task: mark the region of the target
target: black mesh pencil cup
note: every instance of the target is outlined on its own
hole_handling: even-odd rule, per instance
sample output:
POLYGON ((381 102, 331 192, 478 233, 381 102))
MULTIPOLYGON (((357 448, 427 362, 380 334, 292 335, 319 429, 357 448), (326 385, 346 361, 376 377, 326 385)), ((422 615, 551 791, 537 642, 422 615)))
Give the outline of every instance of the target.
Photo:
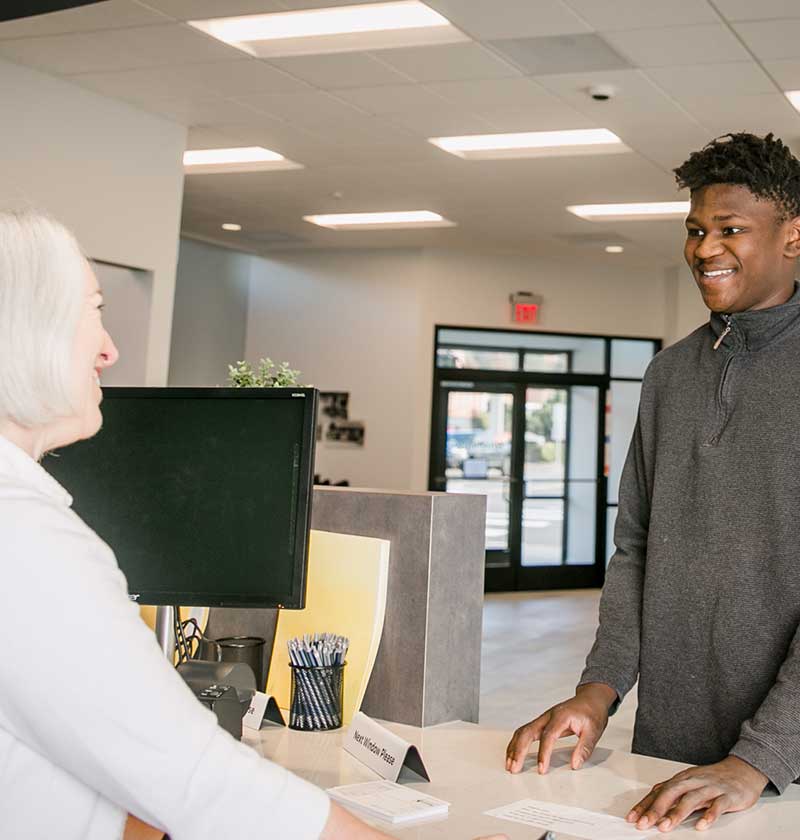
POLYGON ((289 727, 296 730, 319 731, 336 729, 342 727, 343 689, 343 674, 346 663, 318 666, 303 666, 290 664, 292 674, 289 727))

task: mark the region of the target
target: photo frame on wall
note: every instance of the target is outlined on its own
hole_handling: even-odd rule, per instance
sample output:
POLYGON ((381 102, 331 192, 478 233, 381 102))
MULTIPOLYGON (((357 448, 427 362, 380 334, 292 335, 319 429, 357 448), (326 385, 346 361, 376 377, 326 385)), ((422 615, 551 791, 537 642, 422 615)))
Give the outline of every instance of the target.
POLYGON ((349 420, 349 404, 350 396, 349 392, 335 391, 320 392, 320 400, 319 421, 317 427, 317 441, 323 444, 339 448, 360 448, 364 446, 365 428, 363 421, 349 420))

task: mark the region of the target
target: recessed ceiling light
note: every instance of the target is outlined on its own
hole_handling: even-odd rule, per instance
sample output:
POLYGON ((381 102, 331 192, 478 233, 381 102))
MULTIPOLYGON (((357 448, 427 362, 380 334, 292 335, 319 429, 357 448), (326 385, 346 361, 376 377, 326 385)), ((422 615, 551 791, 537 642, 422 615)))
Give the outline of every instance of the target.
POLYGON ((605 247, 605 252, 611 254, 619 254, 624 252, 624 247, 619 245, 609 245, 605 247))
POLYGON ((469 40, 468 36, 457 29, 443 16, 418 0, 402 0, 398 2, 379 3, 189 21, 190 25, 257 57, 270 57, 327 53, 449 43, 469 40))
POLYGON ((288 159, 282 155, 262 147, 237 147, 235 148, 188 150, 184 152, 183 160, 185 172, 192 174, 200 173, 243 172, 303 168, 302 165, 288 159))
POLYGON ((230 231, 242 231, 242 226, 238 224, 234 223, 223 223, 221 226, 223 230, 230 231))
POLYGON ((786 91, 784 92, 786 96, 792 105, 800 112, 800 90, 793 90, 791 91, 786 91))
POLYGON ((462 136, 429 138, 429 142, 450 153, 466 159, 518 158, 588 154, 609 154, 629 152, 630 148, 624 145, 618 136, 605 128, 572 130, 462 136))
POLYGON ((303 216, 304 220, 313 224, 336 230, 347 229, 355 230, 376 229, 399 229, 449 227, 454 227, 455 223, 444 218, 439 214, 429 211, 404 211, 400 212, 351 213, 303 216))
POLYGON ((592 221, 656 220, 676 218, 687 215, 690 205, 688 201, 674 201, 672 202, 625 203, 568 206, 566 209, 571 213, 584 219, 592 221))

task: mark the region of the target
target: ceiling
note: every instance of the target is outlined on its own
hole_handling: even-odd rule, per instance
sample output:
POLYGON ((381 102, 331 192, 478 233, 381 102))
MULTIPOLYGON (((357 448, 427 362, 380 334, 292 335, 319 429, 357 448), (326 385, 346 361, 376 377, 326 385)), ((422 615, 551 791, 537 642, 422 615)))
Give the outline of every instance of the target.
POLYGON ((428 246, 550 256, 572 255, 664 264, 678 261, 682 226, 677 221, 590 223, 565 211, 568 204, 678 199, 671 169, 714 136, 730 131, 773 132, 792 144, 800 138, 800 118, 781 91, 800 88, 800 2, 796 0, 449 0, 424 0, 471 39, 454 44, 257 60, 188 26, 186 19, 355 4, 359 0, 108 0, 94 5, 0 24, 0 57, 31 66, 189 126, 189 149, 258 144, 283 154, 306 168, 286 171, 186 176, 182 232, 262 254, 290 248, 428 246), (604 127, 617 133, 633 154, 467 162, 427 143, 431 136, 604 127), (325 231, 301 220, 308 214, 430 209, 457 223, 456 228, 370 232, 325 231), (615 85, 618 95, 606 102, 593 101, 586 88, 601 83, 615 85), (605 255, 604 244, 625 244, 625 255, 605 255), (223 221, 242 224, 241 233, 221 231, 223 221))

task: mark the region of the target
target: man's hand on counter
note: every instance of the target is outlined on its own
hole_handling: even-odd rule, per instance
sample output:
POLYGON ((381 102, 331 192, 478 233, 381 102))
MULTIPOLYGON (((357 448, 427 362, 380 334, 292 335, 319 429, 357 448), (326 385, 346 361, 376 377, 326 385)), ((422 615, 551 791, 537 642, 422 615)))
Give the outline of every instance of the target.
POLYGON ((647 796, 634 806, 626 818, 629 823, 635 823, 637 828, 644 830, 655 826, 662 832, 669 832, 698 810, 704 812, 695 827, 699 830, 706 830, 724 813, 746 810, 756 803, 769 781, 765 775, 746 762, 734 756, 729 756, 716 764, 693 767, 679 773, 667 781, 655 785, 647 796))
POLYGON ((610 686, 600 683, 591 683, 579 686, 574 697, 551 708, 538 717, 517 729, 507 747, 506 758, 506 771, 518 773, 522 768, 530 746, 534 742, 539 741, 537 765, 539 774, 548 772, 552 752, 558 739, 574 733, 579 739, 572 756, 571 767, 578 770, 591 755, 608 722, 609 710, 617 698, 617 693, 610 686))

